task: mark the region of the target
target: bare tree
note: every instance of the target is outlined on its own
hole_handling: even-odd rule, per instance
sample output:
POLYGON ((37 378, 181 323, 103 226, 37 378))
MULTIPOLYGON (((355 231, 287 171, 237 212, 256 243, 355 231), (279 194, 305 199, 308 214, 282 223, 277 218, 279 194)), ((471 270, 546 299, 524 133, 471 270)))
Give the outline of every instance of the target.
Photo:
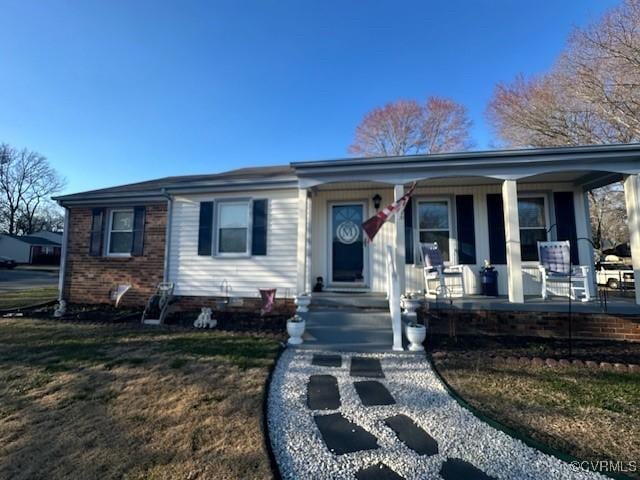
POLYGON ((25 149, 19 150, 3 143, 0 147, 0 214, 6 231, 11 234, 18 233, 18 218, 22 218, 23 224, 22 233, 32 233, 34 229, 34 222, 37 213, 42 206, 48 203, 50 195, 61 190, 64 185, 64 181, 50 165, 44 155, 25 149))
POLYGON ((16 221, 16 227, 17 231, 26 234, 42 231, 58 232, 62 232, 64 228, 64 217, 63 210, 53 202, 44 202, 37 210, 34 216, 28 219, 23 214, 19 215, 16 221))
POLYGON ((465 107, 449 99, 429 97, 423 106, 414 100, 401 100, 384 105, 367 113, 356 129, 353 143, 349 148, 350 153, 361 156, 392 155, 402 155, 422 153, 435 153, 466 150, 471 146, 470 135, 471 124, 465 107))
POLYGON ((511 83, 497 85, 487 111, 488 117, 499 137, 509 146, 550 146, 633 142, 640 140, 640 0, 627 0, 611 11, 598 22, 586 28, 576 29, 570 37, 567 47, 552 70, 547 74, 529 79, 519 76, 511 83))
POLYGON ((626 220, 626 208, 624 196, 624 192, 620 184, 616 183, 608 186, 589 191, 591 224, 592 230, 592 236, 595 247, 600 250, 612 247, 628 241, 629 237, 628 228, 626 220))
POLYGON ((611 10, 598 22, 585 28, 575 30, 570 38, 568 47, 561 57, 557 67, 571 82, 568 86, 578 102, 589 106, 602 123, 607 126, 607 134, 611 142, 631 142, 640 140, 640 0, 626 0, 619 6, 611 10))
MULTIPOLYGON (((488 117, 499 137, 507 146, 533 146, 537 147, 571 145, 624 143, 640 141, 640 0, 625 0, 592 25, 574 30, 566 47, 551 71, 541 76, 527 79, 520 75, 511 83, 497 85, 487 111, 488 117)), ((621 186, 617 184, 589 192, 591 219, 594 241, 598 248, 627 241, 628 235, 626 212, 621 186)))

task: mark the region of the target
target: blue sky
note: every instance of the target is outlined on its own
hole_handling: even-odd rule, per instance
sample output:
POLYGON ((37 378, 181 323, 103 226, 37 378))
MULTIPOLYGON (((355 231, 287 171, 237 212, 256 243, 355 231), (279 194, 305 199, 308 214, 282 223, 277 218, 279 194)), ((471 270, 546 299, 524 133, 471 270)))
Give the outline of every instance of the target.
POLYGON ((466 105, 474 122, 473 133, 477 150, 491 147, 492 134, 483 114, 496 82, 511 80, 517 73, 534 74, 550 68, 572 28, 596 20, 607 8, 618 3, 611 0, 548 0, 526 1, 484 0, 400 1, 294 0, 252 1, 42 0, 0 0, 0 141, 42 152, 68 180, 67 193, 162 176, 219 171, 254 165, 287 163, 291 161, 345 157, 357 123, 369 109, 400 98, 424 99, 430 95, 448 96, 466 105))

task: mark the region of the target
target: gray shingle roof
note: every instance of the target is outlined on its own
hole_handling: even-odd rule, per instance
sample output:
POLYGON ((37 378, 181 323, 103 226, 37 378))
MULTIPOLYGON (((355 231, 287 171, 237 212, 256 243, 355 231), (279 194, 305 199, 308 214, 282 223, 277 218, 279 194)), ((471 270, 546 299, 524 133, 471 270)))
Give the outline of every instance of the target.
POLYGON ((56 246, 60 246, 61 244, 41 237, 25 235, 18 235, 4 234, 5 236, 10 237, 31 245, 56 246))
POLYGON ((287 165, 282 166, 268 166, 243 168, 215 174, 206 174, 179 176, 172 176, 95 190, 54 197, 58 201, 64 201, 87 198, 94 196, 113 194, 140 193, 160 193, 163 188, 174 187, 189 184, 195 184, 218 181, 250 181, 254 179, 262 181, 287 177, 294 175, 294 169, 287 165))

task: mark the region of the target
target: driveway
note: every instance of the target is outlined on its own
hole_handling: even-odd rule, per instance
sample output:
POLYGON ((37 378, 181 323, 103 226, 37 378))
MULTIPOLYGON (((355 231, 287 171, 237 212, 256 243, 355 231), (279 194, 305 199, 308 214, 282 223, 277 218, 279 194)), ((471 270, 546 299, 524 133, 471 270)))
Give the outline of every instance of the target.
POLYGON ((53 287, 57 285, 58 281, 58 271, 53 271, 26 269, 18 268, 12 270, 4 269, 0 269, 0 292, 5 292, 21 290, 40 287, 53 287))
POLYGON ((433 479, 456 480, 475 480, 527 478, 531 480, 556 479, 603 479, 602 475, 582 470, 533 448, 482 421, 460 405, 451 397, 423 355, 380 353, 315 352, 288 348, 280 357, 271 381, 268 403, 268 429, 275 456, 283 478, 344 479, 371 480, 375 479, 412 480, 433 479))

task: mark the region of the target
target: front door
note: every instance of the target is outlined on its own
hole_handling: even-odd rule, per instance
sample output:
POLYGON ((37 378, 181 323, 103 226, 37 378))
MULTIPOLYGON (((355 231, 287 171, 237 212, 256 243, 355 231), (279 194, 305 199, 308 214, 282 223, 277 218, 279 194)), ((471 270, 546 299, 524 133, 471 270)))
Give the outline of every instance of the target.
POLYGON ((334 284, 366 285, 365 274, 366 268, 364 238, 362 227, 364 219, 364 203, 341 203, 330 205, 330 212, 331 223, 330 254, 331 280, 334 284))

